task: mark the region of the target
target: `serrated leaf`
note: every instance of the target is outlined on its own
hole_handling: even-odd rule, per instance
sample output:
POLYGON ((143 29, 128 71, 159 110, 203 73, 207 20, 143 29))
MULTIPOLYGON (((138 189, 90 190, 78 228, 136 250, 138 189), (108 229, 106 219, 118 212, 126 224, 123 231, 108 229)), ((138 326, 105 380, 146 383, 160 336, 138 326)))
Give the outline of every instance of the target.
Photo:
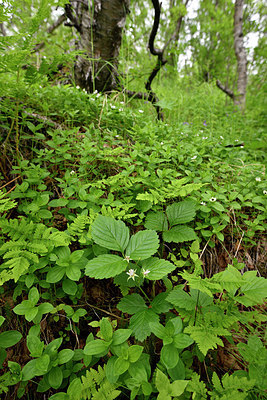
POLYGON ((99 215, 96 219, 92 225, 92 237, 95 242, 99 245, 105 248, 112 250, 123 252, 125 249, 129 241, 129 228, 121 221, 113 219, 115 218, 99 215))
POLYGON ((170 308, 170 304, 166 299, 168 294, 165 292, 161 292, 163 293, 160 293, 155 297, 151 303, 151 307, 154 312, 159 314, 168 312, 170 308))
POLYGON ((195 232, 192 228, 182 225, 177 225, 170 229, 170 230, 163 232, 163 237, 164 241, 169 242, 179 243, 187 241, 191 241, 197 239, 197 236, 195 232))
MULTIPOLYGON (((248 306, 252 306, 263 303, 265 298, 266 298, 267 292, 267 282, 266 278, 254 276, 256 277, 251 277, 249 281, 242 285, 240 290, 245 295, 243 296, 236 296, 235 299, 242 304, 248 307, 248 306)), ((246 275, 244 273, 245 277, 246 279, 246 275)))
POLYGON ((131 317, 130 321, 129 328, 132 329, 134 335, 136 339, 140 341, 144 341, 151 333, 150 322, 158 322, 159 320, 159 316, 152 311, 153 310, 147 308, 147 309, 138 312, 134 315, 131 317))
POLYGON ((125 313, 132 314, 134 314, 140 311, 147 309, 147 307, 143 298, 138 294, 134 293, 135 294, 128 295, 121 299, 117 306, 117 308, 121 311, 125 313))
POLYGON ((166 212, 170 225, 171 226, 172 226, 189 222, 193 220, 195 216, 196 212, 195 209, 195 205, 196 204, 191 201, 186 200, 181 202, 172 204, 167 207, 166 212))
POLYGON ((146 227, 146 229, 154 230, 162 232, 168 229, 168 222, 166 217, 164 213, 162 212, 151 212, 147 215, 144 226, 146 227))
POLYGON ((85 270, 85 274, 91 277, 98 279, 110 278, 115 276, 119 274, 127 268, 127 262, 120 257, 116 255, 110 254, 105 254, 97 257, 89 261, 86 266, 85 270))
POLYGON ((155 257, 152 257, 142 263, 144 269, 150 271, 146 276, 147 279, 152 280, 157 280, 161 279, 169 273, 176 269, 175 265, 168 261, 163 259, 159 259, 155 257))
POLYGON ((133 260, 143 260, 148 258, 154 254, 157 250, 159 246, 159 241, 158 236, 156 232, 152 230, 143 230, 145 231, 140 231, 131 237, 129 244, 125 252, 126 256, 128 256, 133 260))
POLYGON ((205 357, 209 349, 216 349, 217 345, 224 346, 222 340, 218 336, 227 336, 230 334, 225 328, 206 326, 187 326, 184 330, 184 332, 189 334, 193 340, 197 343, 199 349, 205 357))

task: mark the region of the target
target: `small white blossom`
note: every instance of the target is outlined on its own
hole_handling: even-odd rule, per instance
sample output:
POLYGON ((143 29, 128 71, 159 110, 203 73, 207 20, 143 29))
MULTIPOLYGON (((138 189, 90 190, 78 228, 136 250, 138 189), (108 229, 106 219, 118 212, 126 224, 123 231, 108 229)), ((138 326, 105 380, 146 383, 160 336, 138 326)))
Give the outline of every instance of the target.
POLYGON ((127 272, 125 273, 130 276, 128 278, 127 280, 131 279, 135 280, 135 277, 138 277, 137 273, 136 275, 136 270, 132 269, 131 269, 127 272))
POLYGON ((124 109, 120 108, 119 111, 122 112, 123 110, 124 109))
POLYGON ((219 137, 223 140, 225 138, 222 136, 219 137))
POLYGON ((216 197, 211 197, 209 200, 209 201, 214 202, 217 200, 216 197))
POLYGON ((94 94, 98 94, 98 91, 96 90, 92 93, 94 94))
POLYGON ((197 157, 197 155, 196 155, 192 157, 191 156, 191 160, 195 160, 197 157))
POLYGON ((238 142, 240 140, 236 139, 235 138, 235 142, 238 142))
POLYGON ((109 106, 113 109, 116 109, 116 106, 114 105, 109 106))
POLYGON ((202 133, 205 131, 201 130, 199 131, 202 133))
POLYGON ((90 99, 91 101, 95 101, 95 99, 91 97, 90 99))
POLYGON ((139 110, 138 109, 139 113, 144 113, 144 111, 143 110, 139 110))
POLYGON ((202 137, 203 141, 204 140, 208 139, 208 137, 202 137))
POLYGON ((97 93, 99 94, 96 94, 96 98, 99 98, 101 95, 101 93, 97 93))
POLYGON ((86 92, 85 88, 84 87, 83 92, 86 92))
POLYGON ((125 256, 124 260, 128 262, 128 264, 130 260, 133 260, 129 257, 131 256, 125 256))
POLYGON ((267 195, 267 190, 263 190, 263 194, 266 195, 267 195))
POLYGON ((80 89, 80 85, 79 87, 77 84, 76 89, 80 89))
POLYGON ((115 135, 116 138, 120 137, 118 136, 120 135, 115 135))
POLYGON ((150 270, 146 270, 142 269, 142 273, 144 277, 150 273, 150 270))
POLYGON ((70 175, 76 174, 75 173, 75 171, 73 169, 70 173, 70 175))
POLYGON ((165 142, 160 142, 161 145, 165 144, 163 143, 165 142))
POLYGON ((125 102, 121 101, 120 104, 124 105, 124 103, 125 102))
POLYGON ((240 148, 244 148, 244 145, 241 145, 240 148))
POLYGON ((203 206, 206 206, 206 203, 202 201, 200 204, 203 206))
POLYGON ((181 135, 184 135, 183 131, 182 133, 181 131, 181 135))
POLYGON ((260 182, 261 180, 261 178, 260 177, 256 177, 256 181, 260 182))

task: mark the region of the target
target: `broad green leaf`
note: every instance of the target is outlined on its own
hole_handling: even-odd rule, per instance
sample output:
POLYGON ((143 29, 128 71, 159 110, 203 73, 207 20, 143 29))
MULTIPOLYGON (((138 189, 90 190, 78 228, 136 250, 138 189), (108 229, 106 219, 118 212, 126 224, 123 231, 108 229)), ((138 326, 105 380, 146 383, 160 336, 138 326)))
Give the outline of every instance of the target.
POLYGON ((159 392, 166 392, 166 395, 169 391, 170 387, 170 383, 168 378, 161 370, 157 369, 156 374, 156 378, 155 383, 157 388, 159 392))
POLYGON ((177 380, 172 383, 171 384, 171 392, 172 396, 180 396, 184 393, 185 389, 189 382, 190 381, 181 380, 177 380))
POLYGON ((116 373, 120 375, 127 371, 130 365, 130 363, 129 361, 124 359, 123 357, 120 357, 115 361, 114 366, 116 373))
POLYGON ((7 348, 13 346, 17 343, 19 342, 22 337, 22 335, 20 332, 13 330, 9 330, 11 331, 7 331, 0 333, 0 348, 7 348))
POLYGON ((168 230, 168 222, 166 217, 164 213, 162 212, 151 212, 147 215, 144 226, 148 229, 153 230, 160 231, 160 232, 168 230))
POLYGON ((261 277, 253 276, 252 274, 248 275, 248 272, 246 272, 243 277, 248 281, 242 285, 240 290, 243 294, 244 292, 244 296, 236 296, 235 299, 240 303, 245 305, 246 306, 253 306, 258 304, 262 304, 267 295, 267 281, 265 278, 261 277))
POLYGON ((37 336, 29 335, 27 337, 27 346, 30 352, 31 357, 40 357, 42 354, 44 346, 44 344, 37 336))
POLYGON ((35 364, 36 374, 37 376, 45 374, 48 370, 50 362, 50 358, 48 354, 43 354, 42 356, 37 359, 35 364))
POLYGON ((128 350, 128 359, 131 363, 135 363, 140 357, 143 351, 143 346, 136 345, 132 345, 128 350))
POLYGON ((113 331, 112 326, 110 322, 107 318, 102 318, 100 321, 100 332, 102 336, 105 341, 109 341, 111 340, 113 335, 113 331))
POLYGON ((66 269, 66 274, 69 279, 73 281, 79 281, 79 280, 81 276, 81 272, 80 268, 76 265, 74 264, 70 264, 66 269))
POLYGON ((151 307, 154 312, 159 314, 168 312, 170 308, 171 307, 169 302, 166 299, 168 294, 165 292, 161 292, 163 293, 160 293, 155 297, 151 303, 151 307))
POLYGON ((176 266, 170 262, 166 260, 162 259, 158 259, 157 257, 152 257, 142 263, 144 270, 148 270, 149 272, 146 276, 147 279, 152 280, 157 280, 161 279, 169 273, 176 269, 176 266))
POLYGON ((80 398, 80 393, 82 393, 83 388, 82 383, 80 378, 76 378, 72 380, 67 390, 67 393, 69 397, 68 399, 70 400, 71 399, 76 400, 80 398))
POLYGON ((33 377, 38 375, 38 371, 36 371, 36 359, 34 359, 30 361, 23 367, 22 372, 22 381, 28 381, 32 379, 33 377))
POLYGON ((92 225, 92 237, 95 242, 99 245, 105 248, 112 250, 123 252, 125 249, 129 241, 129 228, 121 221, 113 219, 115 218, 99 215, 98 216, 92 225))
POLYGON ((73 281, 69 279, 65 279, 62 284, 62 288, 65 293, 71 295, 75 295, 75 292, 76 294, 78 288, 77 284, 73 281))
POLYGON ((24 300, 24 301, 13 308, 13 310, 16 314, 21 315, 25 315, 27 311, 31 310, 33 307, 33 305, 31 301, 29 300, 24 300))
POLYGON ((193 220, 195 216, 196 212, 195 209, 195 205, 196 204, 191 201, 186 200, 181 202, 172 204, 167 207, 166 212, 170 225, 171 226, 172 226, 189 222, 193 220))
POLYGON ((128 295, 122 298, 118 304, 117 307, 119 310, 125 313, 132 314, 145 310, 147 307, 143 298, 138 294, 134 293, 135 294, 128 295))
POLYGON ((28 300, 29 300, 34 304, 32 305, 36 305, 40 297, 39 294, 38 289, 35 287, 34 287, 30 289, 28 296, 28 300))
POLYGON ((178 349, 183 349, 191 345, 194 341, 191 337, 183 333, 178 333, 180 334, 175 335, 174 339, 174 343, 175 347, 180 348, 178 349))
POLYGON ((130 259, 135 260, 143 260, 148 258, 154 254, 157 250, 159 246, 159 241, 158 236, 156 232, 152 230, 143 230, 145 231, 140 231, 131 237, 129 244, 125 252, 125 255, 130 257, 130 259))
POLYGON ((131 335, 132 334, 132 330, 130 329, 118 329, 114 332, 112 340, 112 345, 118 345, 125 342, 131 335))
POLYGON ((59 367, 53 367, 50 371, 48 375, 48 381, 52 388, 57 389, 61 386, 63 380, 63 376, 62 369, 59 367))
POLYGON ((108 360, 105 371, 106 375, 107 378, 110 383, 116 383, 116 380, 117 382, 119 376, 117 371, 115 367, 115 364, 118 358, 115 356, 113 356, 108 359, 108 360))
POLYGON ((173 344, 167 344, 162 347, 161 354, 161 359, 164 364, 167 368, 174 368, 175 366, 178 362, 179 358, 179 354, 177 349, 176 348, 173 344))
POLYGON ((197 235, 193 229, 187 226, 181 225, 177 225, 172 228, 168 231, 163 232, 163 237, 164 241, 168 242, 181 243, 179 242, 191 241, 197 239, 197 235))
POLYGON ((60 364, 64 364, 71 360, 72 359, 74 355, 74 351, 70 349, 62 349, 58 354, 58 363, 60 364))
POLYGON ((33 307, 25 313, 25 319, 30 322, 30 321, 34 320, 34 319, 38 313, 38 307, 33 307))
POLYGON ((61 266, 54 266, 56 267, 51 267, 51 268, 48 272, 46 277, 46 281, 49 283, 56 283, 60 281, 63 277, 65 274, 66 268, 61 266))
POLYGON ((105 352, 106 353, 108 352, 109 344, 111 343, 98 339, 88 342, 84 348, 84 354, 89 355, 97 355, 101 354, 105 352))
POLYGON ((60 198, 59 199, 55 199, 50 201, 48 204, 49 207, 63 207, 67 205, 69 201, 68 199, 60 198))
POLYGON ((97 257, 89 261, 86 266, 85 270, 85 274, 91 277, 98 279, 110 278, 115 276, 119 274, 127 268, 127 262, 120 257, 116 255, 110 254, 105 254, 97 257))
POLYGON ((150 323, 149 325, 153 334, 158 337, 158 338, 163 339, 166 335, 165 327, 158 322, 152 322, 154 323, 150 323))
POLYGON ((134 335, 136 339, 140 341, 144 341, 151 333, 151 329, 149 323, 152 322, 158 322, 159 320, 159 316, 152 311, 153 310, 147 308, 146 310, 140 311, 131 317, 130 321, 129 328, 132 329, 134 335))
POLYGON ((54 307, 53 306, 51 303, 43 303, 38 306, 38 313, 44 314, 48 313, 52 311, 54 307))

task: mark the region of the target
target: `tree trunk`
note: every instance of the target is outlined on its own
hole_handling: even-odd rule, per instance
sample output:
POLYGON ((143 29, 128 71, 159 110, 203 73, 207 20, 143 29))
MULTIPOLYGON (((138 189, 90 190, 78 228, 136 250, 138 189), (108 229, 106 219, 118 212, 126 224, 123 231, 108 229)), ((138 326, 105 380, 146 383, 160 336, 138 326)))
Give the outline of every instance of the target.
POLYGON ((76 44, 77 49, 85 52, 84 56, 77 56, 74 69, 76 86, 77 85, 89 92, 96 90, 101 91, 110 91, 114 89, 118 86, 117 72, 119 51, 121 44, 122 32, 125 25, 126 17, 129 7, 130 0, 82 0, 74 1, 65 6, 66 14, 71 22, 69 25, 74 26, 79 34, 79 39, 76 44))
POLYGON ((245 49, 244 45, 242 24, 243 26, 243 6, 244 0, 236 0, 235 3, 234 26, 234 44, 235 52, 237 60, 237 71, 238 75, 237 84, 237 93, 234 97, 234 103, 238 105, 242 111, 245 107, 246 94, 247 78, 247 58, 245 49))

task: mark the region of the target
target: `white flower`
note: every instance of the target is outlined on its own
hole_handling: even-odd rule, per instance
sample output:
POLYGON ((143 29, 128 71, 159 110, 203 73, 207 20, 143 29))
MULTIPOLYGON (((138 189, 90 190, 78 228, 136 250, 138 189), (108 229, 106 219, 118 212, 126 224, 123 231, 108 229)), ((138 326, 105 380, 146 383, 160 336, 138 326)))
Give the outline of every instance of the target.
POLYGON ((222 136, 219 137, 223 140, 225 138, 222 136))
POLYGON ((205 131, 201 130, 199 131, 202 133, 205 131))
POLYGON ((124 105, 124 103, 125 102, 121 101, 120 104, 124 105))
POLYGON ((80 89, 80 85, 79 87, 77 84, 76 89, 80 89))
POLYGON ((267 195, 267 190, 263 190, 263 194, 266 195, 267 195))
POLYGON ((128 264, 130 260, 133 260, 129 257, 131 256, 125 256, 124 260, 128 262, 128 264))
POLYGON ((142 269, 142 273, 144 277, 150 273, 150 270, 146 270, 142 269))
POLYGON ((196 134, 196 136, 199 136, 199 134, 196 134))
POLYGON ((84 87, 83 92, 86 92, 85 88, 84 87))
POLYGON ((113 109, 116 109, 116 106, 114 105, 109 106, 113 109))
POLYGON ((238 139, 235 139, 235 142, 238 142, 238 139))
POLYGON ((261 180, 261 178, 260 177, 256 177, 256 181, 260 182, 261 180))
POLYGON ((129 276, 127 280, 131 279, 135 280, 135 277, 138 277, 137 273, 136 275, 136 271, 137 270, 131 269, 127 272, 125 273, 129 275, 129 276))
POLYGON ((76 174, 75 173, 75 171, 73 169, 70 173, 70 175, 76 174))
POLYGON ((100 97, 101 95, 101 93, 97 93, 99 94, 96 94, 96 98, 100 97))
POLYGON ((163 143, 165 142, 160 142, 161 145, 165 144, 163 143))
POLYGON ((204 206, 206 206, 206 203, 202 201, 200 204, 204 206))
POLYGON ((181 135, 184 135, 183 131, 182 133, 181 131, 181 135))
POLYGON ((91 101, 95 101, 95 99, 91 97, 90 99, 91 101))
POLYGON ((215 197, 211 197, 209 200, 209 201, 214 202, 217 200, 215 197))
POLYGON ((120 137, 118 136, 120 135, 115 135, 116 138, 120 137))
POLYGON ((96 90, 92 93, 94 94, 98 94, 98 91, 96 90))
POLYGON ((203 141, 204 140, 208 139, 208 137, 202 137, 203 141))
POLYGON ((123 110, 124 109, 120 108, 119 111, 122 112, 123 110))
POLYGON ((244 145, 241 145, 240 148, 244 148, 244 145))
POLYGON ((144 111, 143 110, 139 110, 138 109, 139 113, 144 113, 144 111))
POLYGON ((191 156, 191 160, 195 160, 197 157, 197 155, 196 155, 192 157, 191 156))

